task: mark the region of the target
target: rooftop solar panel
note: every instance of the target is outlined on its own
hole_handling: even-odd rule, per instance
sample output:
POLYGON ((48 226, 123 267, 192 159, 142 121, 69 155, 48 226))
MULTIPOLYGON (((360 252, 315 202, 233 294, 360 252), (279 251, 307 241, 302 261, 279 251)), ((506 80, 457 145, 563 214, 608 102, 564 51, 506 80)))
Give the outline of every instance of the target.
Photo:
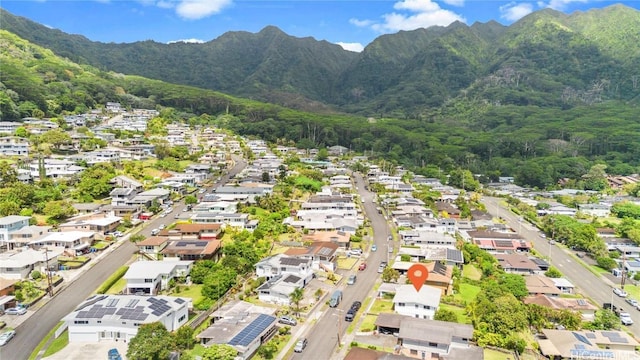
POLYGON ((107 302, 106 307, 115 307, 119 301, 119 299, 110 299, 108 303, 107 302))
POLYGON ((176 298, 174 301, 179 304, 181 304, 186 303, 184 302, 186 301, 181 298, 176 298))
POLYGON ((275 317, 264 314, 260 314, 260 315, 241 331, 229 341, 228 345, 234 345, 247 346, 250 344, 275 321, 275 317))
POLYGON ((590 341, 583 335, 579 333, 575 332, 572 332, 572 333, 577 340, 588 345, 592 345, 590 341))

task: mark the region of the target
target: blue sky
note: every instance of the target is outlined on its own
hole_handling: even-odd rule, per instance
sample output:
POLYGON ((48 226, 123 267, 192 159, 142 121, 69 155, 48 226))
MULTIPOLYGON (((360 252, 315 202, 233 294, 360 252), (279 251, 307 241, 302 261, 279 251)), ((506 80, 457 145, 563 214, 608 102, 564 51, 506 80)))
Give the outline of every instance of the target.
MULTIPOLYGON (((445 26, 457 20, 470 25, 477 21, 484 22, 492 20, 508 25, 529 13, 547 7, 568 13, 603 7, 616 3, 611 1, 591 0, 541 0, 519 1, 483 0, 402 0, 396 1, 376 0, 372 1, 316 0, 288 1, 248 0, 10 0, 2 0, 0 6, 14 14, 28 18, 41 24, 73 34, 81 34, 94 41, 124 43, 149 40, 165 43, 175 41, 190 41, 197 42, 210 41, 229 31, 240 31, 257 32, 269 25, 274 25, 290 35, 298 37, 311 37, 339 44, 348 50, 359 51, 380 35, 435 25, 445 26)), ((640 10, 640 1, 634 0, 621 3, 640 10)))

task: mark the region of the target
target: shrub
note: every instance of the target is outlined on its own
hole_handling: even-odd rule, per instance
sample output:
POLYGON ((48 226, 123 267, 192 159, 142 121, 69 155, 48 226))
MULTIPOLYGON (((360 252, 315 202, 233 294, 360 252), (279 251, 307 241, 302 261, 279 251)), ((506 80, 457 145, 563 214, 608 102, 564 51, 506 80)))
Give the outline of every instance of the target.
POLYGON ((43 277, 42 276, 41 272, 37 270, 33 270, 31 273, 31 278, 34 280, 38 280, 43 277))
POLYGON ((99 294, 103 294, 107 292, 120 278, 122 278, 127 271, 129 267, 127 266, 122 266, 113 274, 100 286, 96 292, 99 294))

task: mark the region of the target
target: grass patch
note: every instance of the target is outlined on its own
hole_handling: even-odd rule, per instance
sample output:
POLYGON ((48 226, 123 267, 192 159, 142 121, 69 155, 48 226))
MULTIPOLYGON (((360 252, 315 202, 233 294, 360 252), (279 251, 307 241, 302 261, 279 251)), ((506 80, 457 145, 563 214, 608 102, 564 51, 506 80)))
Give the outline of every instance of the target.
POLYGON ((347 258, 341 257, 339 257, 337 263, 339 269, 344 269, 348 270, 352 269, 355 264, 359 261, 359 258, 351 257, 347 258))
POLYGON ((640 288, 637 286, 626 284, 624 288, 627 293, 628 293, 630 297, 636 299, 640 299, 640 288))
POLYGON ((513 359, 513 354, 509 352, 503 352, 491 349, 484 349, 484 360, 502 360, 513 359))
POLYGON ((47 357, 52 355, 56 353, 61 350, 68 345, 69 341, 69 333, 68 331, 64 331, 58 338, 54 339, 45 351, 44 356, 42 357, 47 357))
POLYGON ((123 277, 119 279, 106 291, 106 294, 110 294, 113 295, 118 294, 124 290, 126 286, 127 280, 123 277))
POLYGON ((196 344, 193 348, 193 349, 186 351, 185 354, 187 358, 195 358, 195 356, 199 356, 202 357, 204 353, 207 348, 200 344, 196 344))
POLYGON ((109 242, 104 241, 100 241, 96 243, 92 246, 92 247, 98 250, 102 250, 108 247, 111 243, 109 242))
POLYGON ((203 299, 204 297, 201 292, 202 290, 202 284, 193 284, 188 287, 184 286, 181 285, 183 291, 179 292, 175 292, 170 295, 174 296, 183 297, 187 297, 192 299, 194 304, 197 303, 203 299))
POLYGON ((463 283, 461 283, 459 292, 454 295, 454 298, 463 300, 465 303, 469 303, 475 300, 475 299, 477 295, 481 290, 481 288, 477 286, 469 284, 463 283))
POLYGON ((369 332, 374 330, 375 328, 375 322, 378 316, 369 314, 364 316, 361 322, 360 327, 360 331, 363 332, 369 332))
POLYGON ((50 338, 54 336, 55 332, 63 323, 64 322, 59 322, 54 328, 50 330, 47 334, 38 344, 30 355, 28 359, 29 360, 34 360, 37 358, 38 354, 42 349, 48 341, 50 338))
POLYGON ((369 312, 369 314, 372 314, 377 315, 381 313, 387 313, 392 312, 393 308, 393 302, 388 300, 376 299, 369 312))
POLYGON ((591 271, 597 273, 595 274, 604 275, 609 274, 610 271, 602 268, 598 266, 594 265, 588 267, 593 270, 591 271))
POLYGON ((463 268, 463 277, 473 280, 480 280, 482 275, 481 271, 474 265, 472 264, 465 264, 463 268))
POLYGON ((449 310, 456 314, 458 323, 466 324, 470 324, 472 322, 471 321, 467 316, 466 312, 464 308, 452 305, 446 304, 441 303, 439 306, 440 309, 444 309, 449 310))

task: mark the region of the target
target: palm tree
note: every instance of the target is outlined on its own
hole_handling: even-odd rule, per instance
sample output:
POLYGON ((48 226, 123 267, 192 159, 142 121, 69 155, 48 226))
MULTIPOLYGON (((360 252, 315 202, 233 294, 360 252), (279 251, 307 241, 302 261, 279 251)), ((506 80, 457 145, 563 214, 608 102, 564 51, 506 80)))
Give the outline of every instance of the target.
POLYGON ((293 304, 295 304, 295 307, 296 315, 299 316, 299 311, 300 309, 299 304, 300 302, 303 298, 303 289, 301 288, 296 288, 290 295, 290 299, 293 304))

